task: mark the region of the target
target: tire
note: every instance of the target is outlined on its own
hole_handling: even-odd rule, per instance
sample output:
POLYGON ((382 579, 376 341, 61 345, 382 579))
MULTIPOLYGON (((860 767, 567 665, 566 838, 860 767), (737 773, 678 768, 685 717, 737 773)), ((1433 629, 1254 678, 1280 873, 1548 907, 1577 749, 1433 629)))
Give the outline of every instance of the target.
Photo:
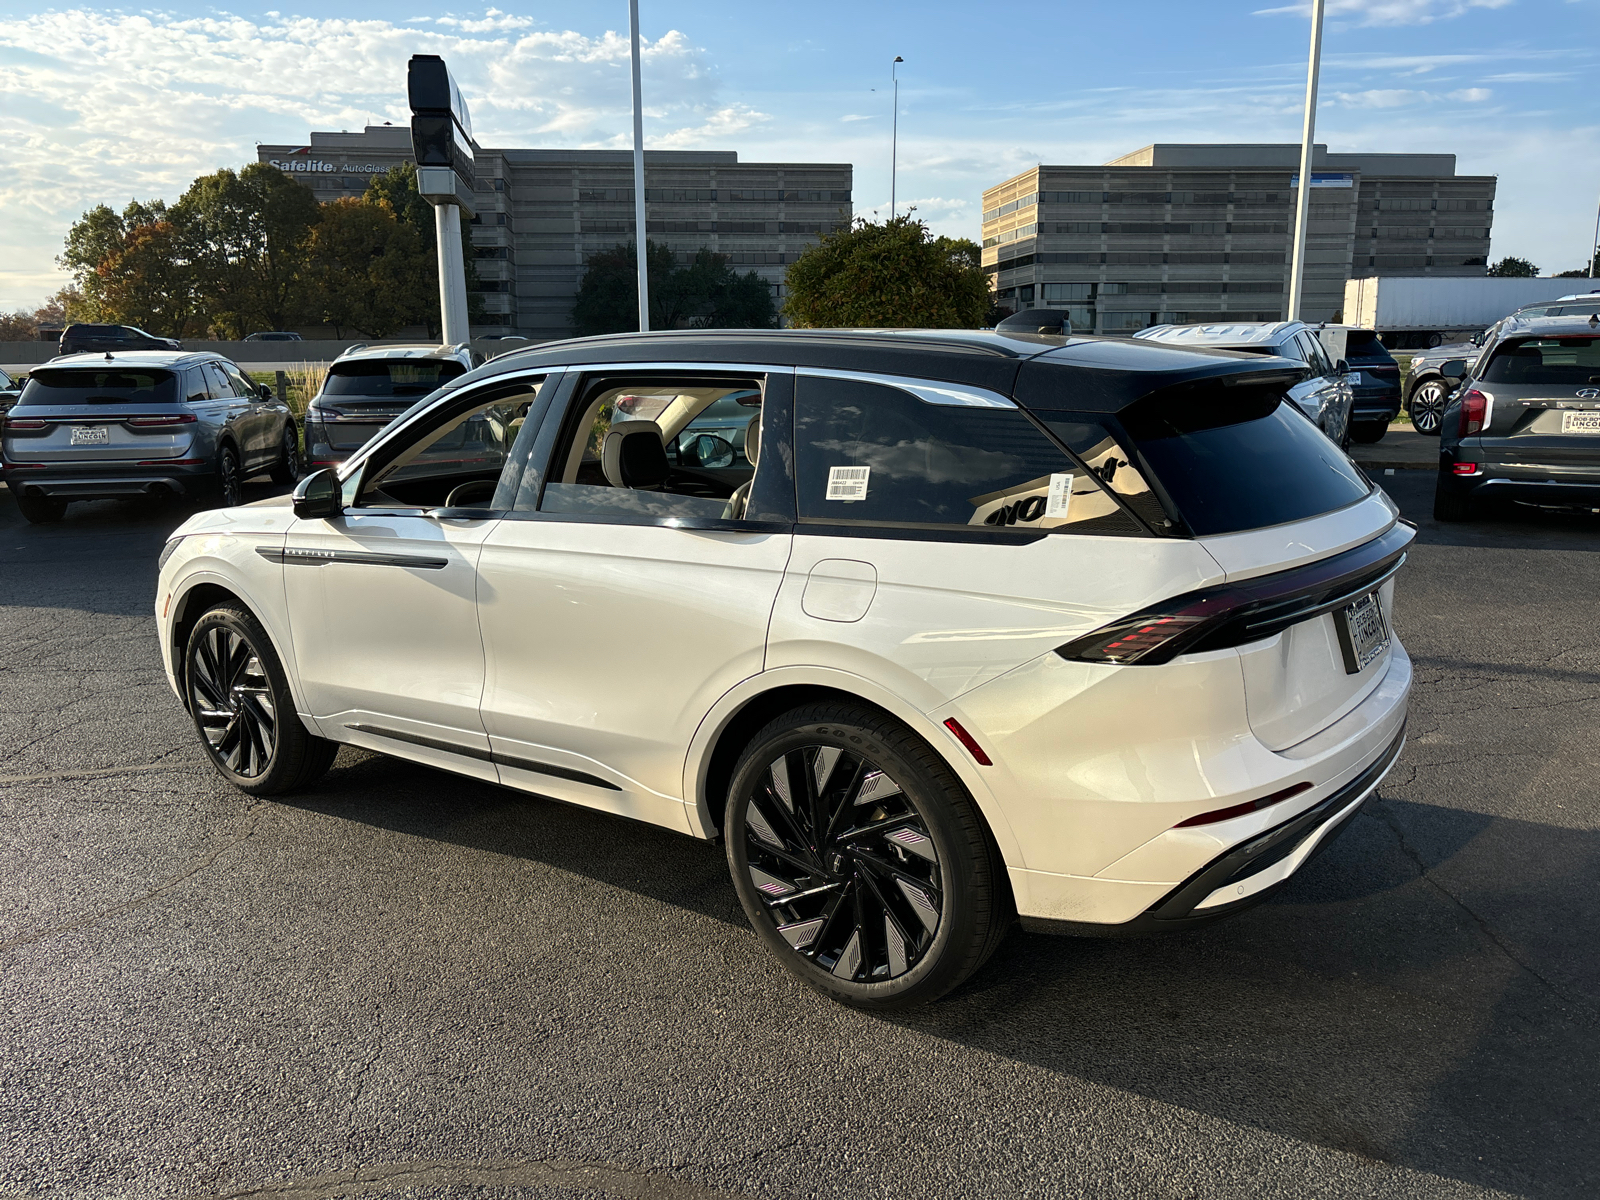
POLYGON ((930 747, 897 721, 865 706, 838 702, 808 705, 778 716, 755 735, 732 774, 725 824, 728 861, 737 893, 755 930, 790 971, 826 996, 855 1007, 886 1010, 934 1001, 970 977, 997 948, 1015 917, 1005 867, 976 806, 962 784, 930 747))
POLYGON ((233 605, 220 605, 205 612, 192 629, 184 649, 183 682, 185 698, 203 747, 217 772, 242 791, 256 796, 284 794, 303 788, 327 772, 337 752, 338 744, 311 734, 298 718, 285 673, 265 631, 253 615, 233 605))
POLYGON ((279 462, 270 469, 269 476, 273 482, 282 485, 291 485, 297 482, 300 477, 302 469, 302 461, 299 434, 294 422, 290 419, 285 425, 279 462))
POLYGON ((236 507, 243 504, 243 479, 237 451, 230 445, 224 444, 219 452, 216 488, 217 506, 225 508, 236 507))
POLYGON ((1472 504, 1469 496, 1464 494, 1450 482, 1450 477, 1440 472, 1436 484, 1433 512, 1435 520, 1442 522, 1460 522, 1468 520, 1472 515, 1472 504))
POLYGON ((1374 444, 1382 440, 1386 434, 1388 427, 1388 422, 1371 421, 1354 423, 1351 427, 1351 438, 1354 442, 1362 444, 1374 444))
POLYGON ((17 494, 15 499, 19 509, 26 520, 34 524, 46 524, 60 521, 65 513, 68 501, 17 494))
POLYGON ((1428 436, 1438 436, 1442 425, 1443 414, 1448 404, 1449 391, 1441 379, 1428 379, 1417 385, 1413 390, 1406 405, 1415 431, 1428 436))

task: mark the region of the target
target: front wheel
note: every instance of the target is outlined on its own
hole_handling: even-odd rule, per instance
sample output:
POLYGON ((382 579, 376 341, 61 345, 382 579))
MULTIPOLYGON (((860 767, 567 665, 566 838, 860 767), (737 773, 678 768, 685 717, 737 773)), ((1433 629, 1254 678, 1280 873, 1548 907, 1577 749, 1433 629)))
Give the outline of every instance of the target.
POLYGON ((190 632, 184 655, 184 684, 187 703, 204 748, 219 773, 244 792, 254 795, 280 794, 302 788, 321 776, 331 765, 339 745, 311 734, 298 719, 285 673, 263 628, 251 613, 225 604, 204 613, 190 632))
POLYGON ((893 719, 863 706, 826 702, 794 710, 773 720, 754 737, 733 774, 725 822, 727 853, 735 887, 752 925, 785 966, 814 988, 844 1003, 866 1008, 900 1008, 934 1000, 960 984, 986 961, 1011 925, 1012 909, 1005 867, 969 794, 930 747, 893 719))
POLYGON ((1443 415, 1448 403, 1449 391, 1441 380, 1434 379, 1420 383, 1413 392, 1407 407, 1414 429, 1419 433, 1430 436, 1439 436, 1443 415))

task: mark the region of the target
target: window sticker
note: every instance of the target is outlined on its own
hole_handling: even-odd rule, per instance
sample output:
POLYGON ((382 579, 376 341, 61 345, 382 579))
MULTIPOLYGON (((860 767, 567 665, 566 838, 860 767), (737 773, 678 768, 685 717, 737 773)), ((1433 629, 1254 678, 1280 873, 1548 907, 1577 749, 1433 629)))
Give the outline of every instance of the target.
POLYGON ((1067 519, 1072 492, 1073 475, 1069 473, 1052 473, 1050 479, 1044 515, 1047 518, 1056 518, 1067 519))
POLYGON ((866 499, 870 467, 865 466, 834 466, 829 469, 828 483, 825 499, 829 501, 855 502, 866 499))

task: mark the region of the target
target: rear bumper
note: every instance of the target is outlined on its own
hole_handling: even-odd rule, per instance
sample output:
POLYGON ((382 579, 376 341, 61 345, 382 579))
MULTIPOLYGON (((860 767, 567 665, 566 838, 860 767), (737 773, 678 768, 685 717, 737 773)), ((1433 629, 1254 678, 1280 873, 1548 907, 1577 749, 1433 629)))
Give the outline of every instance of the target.
POLYGON ((86 500, 173 495, 191 497, 205 495, 217 488, 216 473, 212 464, 124 467, 104 463, 81 467, 50 465, 37 468, 15 466, 7 462, 0 473, 12 494, 59 500, 86 500))
POLYGON ((1578 465, 1564 464, 1502 463, 1477 460, 1477 454, 1469 447, 1459 446, 1441 455, 1441 482, 1461 495, 1482 500, 1501 499, 1522 501, 1538 505, 1600 507, 1600 462, 1578 465), (1457 476, 1453 469, 1457 462, 1477 467, 1477 474, 1457 476))
POLYGON ((1260 903, 1281 889, 1291 877, 1344 830, 1371 796, 1404 749, 1404 728, 1359 775, 1303 812, 1219 856, 1131 921, 1113 925, 1024 916, 1019 921, 1030 932, 1084 936, 1138 936, 1195 927, 1217 921, 1260 903))

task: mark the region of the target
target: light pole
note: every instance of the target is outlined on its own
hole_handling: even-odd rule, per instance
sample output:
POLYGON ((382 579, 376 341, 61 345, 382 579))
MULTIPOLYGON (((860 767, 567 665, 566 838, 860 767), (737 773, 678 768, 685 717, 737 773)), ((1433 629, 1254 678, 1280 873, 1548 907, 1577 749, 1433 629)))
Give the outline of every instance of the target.
POLYGON ((638 0, 630 0, 631 65, 633 108, 633 156, 635 203, 636 255, 638 282, 639 328, 641 332, 649 331, 648 261, 647 256, 645 188, 642 121, 641 60, 638 0))
POLYGON ((1304 288, 1304 268, 1317 94, 1325 0, 1313 0, 1312 25, 1300 164, 1295 233, 1293 245, 1287 319, 1299 320, 1304 288))
POLYGON ((1594 278, 1597 274, 1597 264, 1600 264, 1600 204, 1597 204, 1597 215, 1596 228, 1593 247, 1591 247, 1589 277, 1594 278))
POLYGON ((897 76, 897 66, 905 60, 900 56, 895 56, 891 68, 893 87, 893 105, 891 155, 891 221, 894 217, 896 210, 896 195, 895 191, 897 160, 898 83, 897 76))

